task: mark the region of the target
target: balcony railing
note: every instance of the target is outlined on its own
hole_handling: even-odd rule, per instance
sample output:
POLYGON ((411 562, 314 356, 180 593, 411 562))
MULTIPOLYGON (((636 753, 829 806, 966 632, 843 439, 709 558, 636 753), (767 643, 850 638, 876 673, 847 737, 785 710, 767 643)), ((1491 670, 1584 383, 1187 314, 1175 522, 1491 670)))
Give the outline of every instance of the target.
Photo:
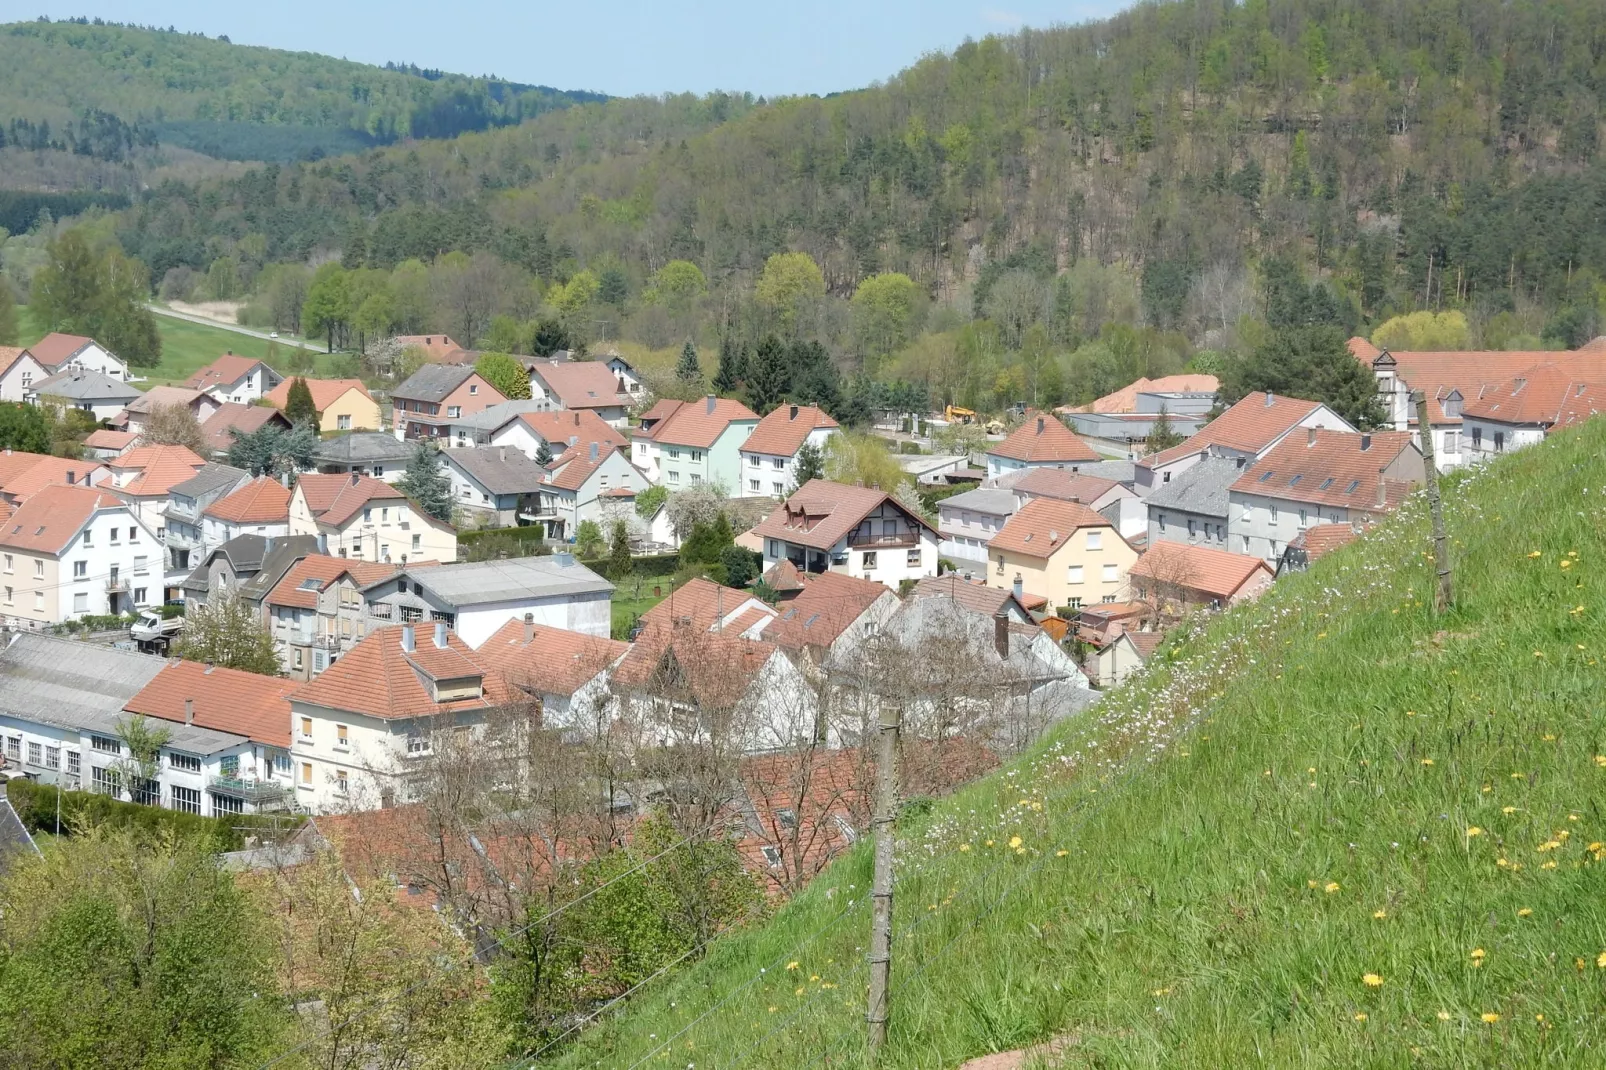
POLYGON ((112 576, 107 579, 105 588, 108 593, 118 593, 127 592, 129 588, 129 581, 126 577, 116 576, 112 576))
POLYGON ((241 778, 237 776, 210 776, 208 780, 208 786, 213 792, 227 794, 258 805, 281 799, 288 794, 288 788, 275 782, 241 778))
POLYGON ((897 548, 906 548, 918 546, 918 535, 913 531, 908 529, 889 535, 861 535, 857 533, 850 533, 847 538, 847 543, 850 547, 866 549, 897 548))

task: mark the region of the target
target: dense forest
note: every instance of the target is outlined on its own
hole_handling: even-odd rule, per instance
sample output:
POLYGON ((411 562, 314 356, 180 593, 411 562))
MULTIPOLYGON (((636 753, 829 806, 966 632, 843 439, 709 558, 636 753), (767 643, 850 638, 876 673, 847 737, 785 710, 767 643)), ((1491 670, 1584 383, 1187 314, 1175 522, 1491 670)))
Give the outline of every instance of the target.
POLYGON ((1606 82, 1606 4, 1599 0, 1296 0, 1283 4, 1180 0, 1144 4, 1104 22, 968 41, 951 54, 929 56, 881 86, 827 97, 760 101, 728 94, 614 100, 548 112, 518 125, 194 182, 162 182, 109 225, 169 295, 245 300, 254 320, 297 328, 315 268, 326 276, 312 329, 351 342, 401 329, 450 329, 463 343, 527 349, 556 323, 574 341, 629 339, 653 348, 759 342, 770 333, 822 343, 843 372, 926 383, 937 397, 982 407, 1085 399, 1112 384, 1185 366, 1223 370, 1295 323, 1272 306, 1292 278, 1318 283, 1321 326, 1365 333, 1402 314, 1449 311, 1460 344, 1566 347, 1599 331, 1606 270, 1606 166, 1598 149, 1606 82))
MULTIPOLYGON (((0 26, 0 128, 22 123, 25 132, 118 117, 140 135, 226 159, 253 160, 316 158, 411 138, 439 138, 516 123, 554 109, 607 99, 600 93, 564 91, 492 78, 470 78, 395 63, 383 68, 312 54, 233 45, 227 39, 79 19, 41 21, 0 26)), ((48 144, 21 142, 24 148, 63 148, 48 144)))

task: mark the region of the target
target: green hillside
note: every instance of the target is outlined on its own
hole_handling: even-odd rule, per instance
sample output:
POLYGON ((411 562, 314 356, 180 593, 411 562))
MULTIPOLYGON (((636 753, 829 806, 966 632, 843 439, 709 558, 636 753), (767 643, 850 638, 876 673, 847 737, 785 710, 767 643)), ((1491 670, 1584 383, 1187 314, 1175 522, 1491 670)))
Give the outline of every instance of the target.
MULTIPOLYGON (((1460 599, 1448 617, 1432 615, 1424 503, 1419 498, 1377 532, 1163 649, 1162 663, 1053 735, 1028 758, 904 824, 897 892, 892 1042, 879 1066, 947 1070, 968 1057, 1060 1036, 1062 1066, 1573 1066, 1595 1063, 1606 1039, 1606 755, 1600 653, 1606 645, 1606 419, 1448 482, 1448 512, 1460 599)), ((861 1067, 869 856, 862 843, 763 928, 718 941, 708 959, 598 1023, 557 1065, 569 1067, 861 1067)))
POLYGON ((386 69, 309 53, 234 45, 225 38, 76 20, 0 25, 0 143, 119 159, 154 140, 229 159, 276 160, 350 152, 407 138, 442 137, 515 122, 574 103, 606 99, 601 95, 402 67, 386 69))

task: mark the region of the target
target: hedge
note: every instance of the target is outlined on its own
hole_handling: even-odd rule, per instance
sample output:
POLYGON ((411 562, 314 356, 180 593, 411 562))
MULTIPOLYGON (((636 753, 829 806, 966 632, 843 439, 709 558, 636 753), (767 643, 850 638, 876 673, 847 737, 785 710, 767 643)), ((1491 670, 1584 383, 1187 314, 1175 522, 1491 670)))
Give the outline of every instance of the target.
MULTIPOLYGON (((269 832, 286 828, 286 816, 243 814, 210 818, 158 807, 115 800, 104 794, 79 791, 61 791, 61 830, 69 835, 87 828, 106 825, 117 828, 131 827, 148 832, 169 832, 182 837, 208 840, 219 852, 244 849, 246 832, 254 828, 269 832)), ((7 782, 7 797, 22 823, 32 832, 56 833, 58 787, 19 778, 7 782)), ((298 826, 305 818, 290 817, 291 827, 298 826)))

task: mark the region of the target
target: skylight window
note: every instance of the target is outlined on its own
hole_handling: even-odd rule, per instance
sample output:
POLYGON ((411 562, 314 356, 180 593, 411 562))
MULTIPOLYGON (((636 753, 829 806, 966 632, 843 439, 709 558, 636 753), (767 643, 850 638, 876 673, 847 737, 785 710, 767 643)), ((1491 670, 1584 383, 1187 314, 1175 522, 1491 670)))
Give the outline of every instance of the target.
POLYGON ((1325 490, 1329 488, 1334 481, 1334 477, 1327 477, 1320 486, 1318 490, 1325 490))
POLYGON ((1272 476, 1272 471, 1268 470, 1262 474, 1258 481, 1261 483, 1267 482, 1272 476))
POLYGON ((1302 473, 1293 476, 1289 481, 1288 486, 1291 487, 1299 483, 1302 478, 1302 473))
POLYGON ((1346 490, 1345 494, 1353 494, 1360 484, 1359 478, 1351 481, 1346 490))
POLYGON ((816 613, 810 616, 804 623, 803 627, 806 628, 811 627, 819 618, 820 614, 816 613))
POLYGON ((301 581, 298 587, 301 590, 320 591, 323 586, 323 582, 315 578, 308 578, 301 581))

